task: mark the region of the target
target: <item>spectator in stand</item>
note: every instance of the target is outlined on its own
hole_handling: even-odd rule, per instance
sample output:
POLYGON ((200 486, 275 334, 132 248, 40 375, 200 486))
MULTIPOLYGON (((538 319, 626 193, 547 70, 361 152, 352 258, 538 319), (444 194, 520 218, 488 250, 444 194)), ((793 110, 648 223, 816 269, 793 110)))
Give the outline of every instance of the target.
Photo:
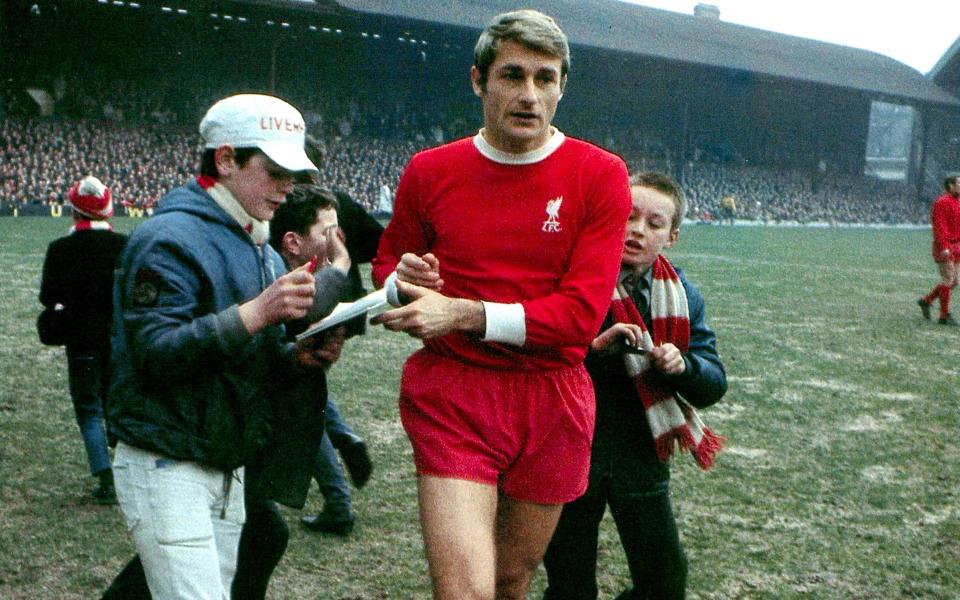
POLYGON ((68 235, 52 242, 47 249, 40 288, 40 302, 48 309, 62 309, 64 313, 70 394, 73 402, 75 416, 83 438, 91 474, 99 479, 99 484, 92 494, 99 504, 116 504, 116 496, 104 426, 104 402, 109 382, 110 342, 110 324, 112 316, 112 287, 115 265, 127 239, 125 235, 113 232, 109 220, 113 213, 113 205, 110 191, 97 177, 87 176, 72 186, 68 195, 73 212, 73 224, 68 235))
POLYGON ((944 179, 944 193, 933 204, 931 210, 931 221, 933 238, 932 245, 933 259, 938 267, 941 280, 928 295, 920 298, 917 302, 925 319, 931 319, 930 307, 934 299, 938 299, 940 311, 937 323, 950 326, 960 326, 960 322, 953 318, 949 308, 952 289, 956 287, 958 282, 958 264, 960 264, 960 174, 951 174, 944 179))
POLYGON ((735 219, 737 212, 737 205, 735 197, 731 195, 724 197, 722 201, 722 211, 723 219, 727 221, 729 225, 734 225, 735 219))

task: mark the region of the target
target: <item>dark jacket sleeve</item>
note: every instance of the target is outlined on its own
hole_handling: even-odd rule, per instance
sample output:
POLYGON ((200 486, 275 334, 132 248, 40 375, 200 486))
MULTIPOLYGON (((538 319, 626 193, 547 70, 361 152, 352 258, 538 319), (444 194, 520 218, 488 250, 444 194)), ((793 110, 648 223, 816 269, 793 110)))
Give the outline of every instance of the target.
POLYGON ((346 236, 346 243, 351 260, 353 264, 361 264, 370 262, 376 254, 380 237, 384 230, 383 226, 360 205, 344 192, 337 192, 336 194, 340 207, 338 214, 338 220, 346 236))
POLYGON ((184 252, 182 246, 159 240, 136 252, 127 265, 128 269, 118 282, 120 307, 124 328, 130 338, 133 363, 144 385, 162 387, 172 382, 184 380, 206 372, 221 373, 225 364, 242 362, 252 350, 250 335, 240 319, 238 305, 234 304, 216 312, 207 312, 201 301, 207 293, 200 272, 184 252))
POLYGON ((683 272, 678 269, 678 273, 687 296, 690 325, 690 343, 688 351, 684 355, 686 369, 684 373, 670 378, 677 392, 695 408, 704 408, 714 404, 722 398, 727 389, 725 369, 716 349, 716 335, 705 321, 705 305, 703 297, 697 288, 687 280, 683 272))
MULTIPOLYGON (((383 226, 345 192, 339 191, 335 193, 339 204, 338 219, 346 237, 346 245, 351 261, 351 266, 348 274, 349 282, 346 301, 354 301, 366 295, 367 291, 363 284, 359 268, 360 264, 369 263, 376 255, 380 239, 384 230, 383 226)), ((360 316, 347 322, 347 338, 364 334, 366 327, 366 317, 360 316)))
POLYGON ((58 276, 63 267, 60 263, 57 248, 57 242, 55 241, 48 246, 43 265, 39 296, 39 300, 44 307, 51 308, 58 303, 64 303, 64 293, 59 284, 62 279, 58 276))

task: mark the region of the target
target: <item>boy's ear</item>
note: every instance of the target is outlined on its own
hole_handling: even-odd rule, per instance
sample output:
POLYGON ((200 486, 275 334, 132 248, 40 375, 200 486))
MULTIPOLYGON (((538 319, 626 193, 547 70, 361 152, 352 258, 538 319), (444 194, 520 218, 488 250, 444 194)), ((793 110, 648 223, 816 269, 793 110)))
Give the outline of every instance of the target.
POLYGON ((669 248, 673 246, 677 241, 679 236, 680 230, 679 228, 672 228, 669 235, 667 242, 664 244, 664 248, 669 248))
POLYGON ((281 240, 281 246, 284 251, 292 256, 299 256, 301 252, 301 239, 299 235, 292 231, 288 231, 283 236, 281 240))
POLYGON ((225 144, 216 148, 214 154, 214 161, 219 175, 230 175, 236 168, 236 162, 235 149, 230 145, 225 144))

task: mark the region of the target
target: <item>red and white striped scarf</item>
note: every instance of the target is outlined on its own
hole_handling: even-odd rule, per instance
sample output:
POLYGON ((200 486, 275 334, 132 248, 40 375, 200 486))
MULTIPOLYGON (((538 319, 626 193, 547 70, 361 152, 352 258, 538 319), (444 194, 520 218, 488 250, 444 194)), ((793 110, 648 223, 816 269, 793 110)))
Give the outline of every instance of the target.
MULTIPOLYGON (((627 372, 633 379, 637 393, 644 406, 659 458, 665 462, 670 458, 678 444, 681 451, 690 450, 701 469, 709 469, 725 441, 724 437, 715 434, 703 424, 693 406, 656 378, 650 376, 652 361, 648 353, 623 353, 627 372)), ((653 332, 651 336, 628 291, 622 282, 616 285, 610 310, 615 322, 638 325, 643 332, 640 346, 648 352, 661 344, 672 343, 682 352, 687 352, 690 340, 689 310, 685 291, 671 263, 663 255, 659 255, 652 266, 653 271, 650 299, 653 332)))
POLYGON ((95 220, 85 219, 76 219, 74 225, 70 228, 69 233, 73 233, 77 231, 96 230, 112 231, 112 227, 109 222, 100 220, 95 220))

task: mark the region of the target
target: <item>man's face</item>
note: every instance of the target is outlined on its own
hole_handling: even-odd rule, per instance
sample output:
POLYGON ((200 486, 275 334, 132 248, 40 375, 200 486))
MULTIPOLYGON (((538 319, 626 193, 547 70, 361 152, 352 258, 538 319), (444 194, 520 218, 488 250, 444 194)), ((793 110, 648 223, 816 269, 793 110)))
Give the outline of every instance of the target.
POLYGON ((295 174, 282 168, 261 152, 257 152, 242 166, 238 166, 232 154, 232 148, 224 147, 217 149, 226 153, 217 163, 220 176, 218 181, 228 189, 248 214, 256 220, 269 221, 276 210, 286 199, 286 195, 293 190, 295 174))
POLYGON ((952 184, 948 184, 947 189, 948 193, 956 197, 960 197, 960 179, 952 184))
POLYGON ((494 62, 489 66, 485 90, 479 83, 480 72, 474 66, 471 75, 474 92, 482 99, 484 116, 485 139, 497 149, 513 153, 522 153, 537 149, 546 143, 550 135, 550 126, 562 93, 564 81, 561 77, 562 59, 537 52, 513 41, 504 41, 499 44, 494 62))
POLYGON ((676 209, 675 205, 671 197, 655 189, 641 186, 631 186, 632 209, 627 223, 621 264, 625 267, 644 272, 652 265, 657 256, 663 249, 671 247, 678 237, 679 230, 672 227, 672 222, 676 209))
POLYGON ((313 256, 317 256, 321 262, 328 257, 328 242, 327 233, 330 228, 336 228, 338 224, 338 218, 336 210, 332 208, 317 209, 317 219, 304 236, 299 236, 298 252, 291 259, 292 266, 296 267, 309 262, 313 256))

